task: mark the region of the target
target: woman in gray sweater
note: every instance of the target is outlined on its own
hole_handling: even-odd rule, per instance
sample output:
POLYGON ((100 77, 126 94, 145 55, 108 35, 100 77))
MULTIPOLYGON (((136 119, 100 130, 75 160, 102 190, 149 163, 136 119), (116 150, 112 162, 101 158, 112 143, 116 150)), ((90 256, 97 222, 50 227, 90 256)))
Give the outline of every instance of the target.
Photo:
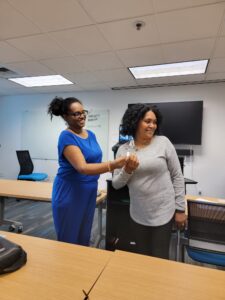
POLYGON ((117 153, 117 157, 126 155, 129 156, 128 162, 122 169, 118 169, 114 171, 112 183, 114 188, 118 189, 128 185, 130 197, 130 212, 131 220, 138 252, 142 254, 165 258, 169 258, 169 248, 173 219, 179 228, 183 227, 186 221, 185 208, 184 185, 184 180, 178 158, 174 147, 167 137, 157 135, 162 118, 160 113, 157 107, 146 104, 135 104, 127 109, 122 120, 121 134, 133 136, 133 140, 121 145, 117 153))

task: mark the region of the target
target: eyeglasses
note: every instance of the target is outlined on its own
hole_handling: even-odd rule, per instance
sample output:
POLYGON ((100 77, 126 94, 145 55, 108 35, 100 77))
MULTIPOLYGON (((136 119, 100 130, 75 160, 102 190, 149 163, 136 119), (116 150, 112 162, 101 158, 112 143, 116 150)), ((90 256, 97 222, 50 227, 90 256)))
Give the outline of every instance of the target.
POLYGON ((78 112, 69 113, 68 115, 78 118, 78 117, 85 116, 85 118, 88 114, 88 111, 86 110, 82 110, 84 111, 78 112))

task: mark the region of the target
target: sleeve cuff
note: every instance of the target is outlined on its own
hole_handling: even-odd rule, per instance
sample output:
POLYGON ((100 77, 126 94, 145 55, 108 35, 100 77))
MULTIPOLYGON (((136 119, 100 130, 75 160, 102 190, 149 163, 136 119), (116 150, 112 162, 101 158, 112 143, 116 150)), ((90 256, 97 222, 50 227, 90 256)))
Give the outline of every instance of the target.
POLYGON ((185 213, 185 210, 177 209, 174 211, 177 213, 185 213))
POLYGON ((123 167, 121 170, 121 175, 126 178, 130 178, 133 174, 133 172, 131 173, 127 173, 123 167))

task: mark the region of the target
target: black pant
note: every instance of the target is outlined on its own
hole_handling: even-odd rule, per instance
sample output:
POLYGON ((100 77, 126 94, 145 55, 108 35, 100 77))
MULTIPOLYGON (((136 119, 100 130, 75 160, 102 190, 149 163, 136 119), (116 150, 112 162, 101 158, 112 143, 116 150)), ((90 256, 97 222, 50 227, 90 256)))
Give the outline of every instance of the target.
POLYGON ((173 221, 173 217, 168 223, 160 226, 147 226, 139 224, 132 220, 131 221, 131 229, 133 230, 137 249, 137 253, 147 255, 153 256, 161 258, 169 259, 169 250, 171 234, 173 221))

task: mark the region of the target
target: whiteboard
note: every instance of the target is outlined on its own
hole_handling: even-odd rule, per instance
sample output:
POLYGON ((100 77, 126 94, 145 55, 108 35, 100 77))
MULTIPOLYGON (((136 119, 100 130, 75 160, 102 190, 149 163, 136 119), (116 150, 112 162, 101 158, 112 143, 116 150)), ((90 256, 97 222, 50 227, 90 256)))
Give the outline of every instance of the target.
POLYGON ((108 148, 109 118, 109 111, 107 110, 90 110, 88 115, 86 124, 86 128, 89 129, 95 133, 98 142, 102 150, 103 154, 102 162, 103 161, 107 161, 108 157, 108 148))
MULTIPOLYGON (((60 117, 53 117, 52 121, 50 120, 50 116, 44 113, 39 111, 23 111, 22 114, 21 137, 21 147, 25 150, 29 150, 30 154, 33 159, 45 159, 54 160, 58 159, 57 146, 58 142, 58 138, 62 130, 64 130, 67 126, 64 120, 60 117)), ((109 114, 108 110, 91 110, 88 115, 85 128, 90 130, 94 132, 101 148, 103 152, 103 161, 106 161, 108 156, 108 140, 109 118, 109 114)))

